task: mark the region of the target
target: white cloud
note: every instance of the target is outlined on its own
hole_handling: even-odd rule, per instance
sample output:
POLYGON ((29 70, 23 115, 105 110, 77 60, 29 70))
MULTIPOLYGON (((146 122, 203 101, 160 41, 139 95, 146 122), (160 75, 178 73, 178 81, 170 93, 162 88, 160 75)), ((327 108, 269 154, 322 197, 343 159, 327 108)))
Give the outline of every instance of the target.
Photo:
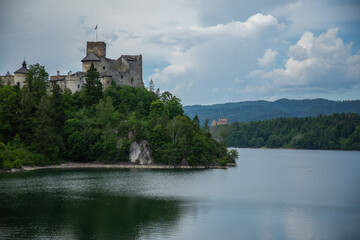
POLYGON ((266 49, 265 53, 264 51, 264 56, 262 58, 258 58, 257 60, 260 67, 265 67, 271 65, 275 60, 278 53, 277 51, 273 51, 272 49, 266 49))
POLYGON ((220 90, 218 88, 214 87, 213 87, 211 91, 214 93, 218 92, 220 90))
POLYGON ((248 18, 245 22, 233 21, 226 24, 218 24, 214 26, 204 27, 196 26, 182 27, 178 27, 175 31, 168 34, 153 34, 148 38, 148 42, 158 45, 167 46, 178 51, 185 51, 195 46, 200 45, 210 40, 218 39, 231 38, 235 39, 254 38, 261 36, 271 31, 279 31, 285 28, 284 24, 278 22, 278 21, 273 15, 265 15, 258 13, 248 18))
POLYGON ((151 79, 155 80, 156 83, 165 84, 170 82, 171 78, 178 77, 186 71, 186 70, 185 66, 181 65, 177 65, 173 64, 175 65, 170 65, 160 70, 161 69, 155 69, 153 74, 148 77, 149 81, 151 79))
POLYGON ((310 32, 305 32, 297 43, 290 46, 288 51, 289 57, 286 61, 284 68, 277 68, 266 71, 262 70, 258 70, 252 71, 249 75, 250 78, 256 78, 266 82, 271 83, 272 87, 271 91, 292 90, 296 89, 300 91, 315 91, 332 92, 341 89, 350 89, 360 84, 360 55, 352 55, 351 52, 352 43, 345 45, 341 38, 337 37, 338 29, 332 28, 325 33, 315 36, 310 32))

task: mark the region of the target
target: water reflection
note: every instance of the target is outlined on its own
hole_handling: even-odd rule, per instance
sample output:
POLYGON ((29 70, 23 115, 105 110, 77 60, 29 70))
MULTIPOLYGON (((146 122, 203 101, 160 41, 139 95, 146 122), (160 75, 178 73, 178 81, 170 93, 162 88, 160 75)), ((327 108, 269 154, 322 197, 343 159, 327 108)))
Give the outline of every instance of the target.
POLYGON ((181 202, 176 200, 155 199, 138 197, 118 196, 100 192, 70 196, 62 192, 51 193, 47 192, 31 192, 33 193, 15 194, 10 195, 2 193, 0 200, 1 200, 0 215, 0 239, 7 239, 30 238, 39 238, 43 236, 47 238, 58 237, 62 238, 93 239, 137 238, 147 227, 148 231, 161 228, 169 228, 177 222, 181 211, 181 202))
POLYGON ((106 239, 120 238, 125 239, 297 239, 360 239, 360 190, 357 185, 360 180, 360 152, 307 151, 295 150, 241 149, 237 168, 225 170, 121 170, 117 169, 49 170, 0 175, 0 238, 11 239, 21 238, 106 239))

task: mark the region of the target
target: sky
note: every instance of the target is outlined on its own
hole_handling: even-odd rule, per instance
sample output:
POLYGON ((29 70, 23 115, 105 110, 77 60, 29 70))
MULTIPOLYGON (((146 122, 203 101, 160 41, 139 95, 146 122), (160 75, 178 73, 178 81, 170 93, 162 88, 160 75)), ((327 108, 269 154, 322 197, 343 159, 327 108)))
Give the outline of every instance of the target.
POLYGON ((120 55, 135 54, 143 54, 143 80, 146 87, 151 79, 160 91, 169 91, 181 99, 184 105, 200 104, 205 105, 220 103, 256 100, 264 100, 273 101, 281 98, 298 99, 324 98, 334 100, 360 100, 360 0, 220 0, 104 0, 100 1, 46 0, 0 0, 0 75, 5 75, 7 71, 13 72, 20 68, 24 57, 28 64, 41 63, 50 75, 55 75, 58 69, 61 73, 81 71, 81 59, 85 57, 86 41, 95 41, 96 33, 94 29, 98 25, 98 40, 107 42, 107 58, 117 59, 120 55))

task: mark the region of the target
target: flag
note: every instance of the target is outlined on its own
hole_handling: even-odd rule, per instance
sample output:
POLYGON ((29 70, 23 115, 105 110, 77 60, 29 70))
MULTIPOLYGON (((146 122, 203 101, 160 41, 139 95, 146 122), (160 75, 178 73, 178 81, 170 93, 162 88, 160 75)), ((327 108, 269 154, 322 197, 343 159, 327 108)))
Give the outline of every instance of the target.
POLYGON ((97 24, 95 28, 94 30, 97 30, 97 24))

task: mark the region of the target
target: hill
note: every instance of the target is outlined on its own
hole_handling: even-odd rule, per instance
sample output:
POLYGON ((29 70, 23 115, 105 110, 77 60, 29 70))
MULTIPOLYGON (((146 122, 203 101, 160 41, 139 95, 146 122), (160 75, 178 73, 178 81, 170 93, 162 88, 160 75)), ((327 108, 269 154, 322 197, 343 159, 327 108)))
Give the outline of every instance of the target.
POLYGON ((351 112, 356 113, 360 113, 360 100, 348 101, 333 101, 324 99, 302 100, 297 100, 281 99, 273 102, 265 101, 247 101, 243 102, 208 105, 207 106, 201 105, 184 106, 183 108, 186 114, 192 119, 197 114, 201 122, 203 122, 208 118, 210 122, 214 119, 223 118, 227 118, 230 123, 236 121, 241 122, 245 122, 274 119, 282 117, 306 117, 322 115, 330 115, 336 113, 346 113, 351 112))
POLYGON ((243 123, 235 122, 229 125, 217 126, 211 129, 214 138, 224 140, 230 147, 247 147, 288 148, 315 149, 360 150, 360 115, 352 113, 342 114, 336 113, 327 117, 322 115, 315 117, 295 118, 282 118, 271 120, 259 121, 255 121, 247 123, 243 123))

